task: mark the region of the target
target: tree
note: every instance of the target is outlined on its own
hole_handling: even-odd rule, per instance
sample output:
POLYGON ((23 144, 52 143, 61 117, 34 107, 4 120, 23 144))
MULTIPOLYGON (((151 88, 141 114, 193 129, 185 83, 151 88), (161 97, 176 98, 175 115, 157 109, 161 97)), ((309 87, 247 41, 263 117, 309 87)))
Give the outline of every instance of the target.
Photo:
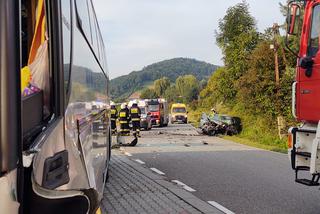
POLYGON ((190 102, 196 99, 197 99, 199 92, 199 84, 197 79, 192 75, 184 75, 186 76, 181 76, 177 78, 176 83, 176 88, 180 96, 183 98, 184 102, 190 102))
POLYGON ((158 96, 158 97, 162 97, 167 89, 169 88, 171 83, 170 82, 169 78, 165 77, 162 77, 164 78, 159 79, 154 82, 154 90, 158 96))
POLYGON ((254 18, 250 14, 249 9, 249 5, 245 2, 247 1, 243 1, 228 9, 226 14, 223 19, 219 20, 219 31, 216 31, 216 41, 219 46, 224 52, 228 49, 231 44, 238 42, 239 35, 244 34, 250 34, 256 31, 256 22, 254 18))
POLYGON ((146 88, 144 89, 143 89, 140 95, 140 98, 143 99, 154 99, 158 97, 156 93, 153 89, 146 88))
POLYGON ((226 14, 223 19, 219 21, 218 31, 216 31, 216 41, 218 45, 222 50, 224 56, 224 60, 226 68, 223 73, 224 79, 223 77, 224 84, 222 84, 227 86, 226 91, 228 92, 224 92, 218 96, 223 97, 230 98, 225 101, 232 102, 236 96, 237 92, 235 85, 235 83, 243 74, 248 68, 247 60, 251 53, 254 49, 259 41, 259 35, 257 31, 255 18, 250 15, 249 9, 249 5, 244 1, 228 9, 226 14))
POLYGON ((170 103, 174 102, 178 102, 179 100, 179 94, 175 86, 171 86, 165 91, 164 96, 167 100, 170 103))

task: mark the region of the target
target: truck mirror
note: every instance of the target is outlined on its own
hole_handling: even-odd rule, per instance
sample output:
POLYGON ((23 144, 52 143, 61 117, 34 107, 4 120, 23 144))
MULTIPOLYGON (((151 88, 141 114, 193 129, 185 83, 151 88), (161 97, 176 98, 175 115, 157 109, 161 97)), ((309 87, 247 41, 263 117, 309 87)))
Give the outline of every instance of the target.
POLYGON ((301 10, 300 5, 296 4, 298 3, 291 2, 288 6, 287 23, 287 34, 290 35, 297 35, 299 32, 299 26, 300 22, 301 10))

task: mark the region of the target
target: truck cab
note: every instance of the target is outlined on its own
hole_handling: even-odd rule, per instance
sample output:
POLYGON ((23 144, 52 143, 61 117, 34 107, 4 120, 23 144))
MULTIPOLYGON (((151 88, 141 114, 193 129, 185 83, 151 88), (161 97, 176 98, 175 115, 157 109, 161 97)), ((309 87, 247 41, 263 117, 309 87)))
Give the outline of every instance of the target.
POLYGON ((292 109, 293 115, 301 125, 289 129, 288 150, 289 157, 291 161, 291 165, 296 175, 295 180, 299 183, 310 186, 318 186, 320 177, 320 155, 319 151, 320 135, 320 53, 319 49, 320 27, 320 0, 307 0, 305 1, 290 1, 288 6, 287 29, 287 42, 292 38, 300 36, 300 47, 298 52, 293 51, 287 44, 287 46, 297 57, 296 77, 292 89, 292 109), (310 172, 308 178, 300 178, 299 174, 302 171, 310 172))
POLYGON ((188 114, 187 109, 185 104, 177 103, 173 104, 172 103, 171 110, 171 122, 174 123, 178 122, 183 123, 188 123, 188 114))
POLYGON ((168 102, 164 99, 153 99, 148 101, 149 110, 151 114, 151 122, 153 126, 160 126, 158 127, 167 126, 169 122, 168 102))

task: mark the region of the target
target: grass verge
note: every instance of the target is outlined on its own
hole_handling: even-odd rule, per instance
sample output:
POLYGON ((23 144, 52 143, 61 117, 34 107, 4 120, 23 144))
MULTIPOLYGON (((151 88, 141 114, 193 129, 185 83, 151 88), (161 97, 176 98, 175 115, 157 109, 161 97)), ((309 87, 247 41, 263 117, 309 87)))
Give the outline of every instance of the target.
POLYGON ((283 153, 287 153, 287 149, 279 146, 277 145, 270 145, 262 144, 258 142, 253 141, 249 139, 238 137, 240 136, 224 136, 223 139, 234 141, 234 142, 249 146, 266 150, 283 153))

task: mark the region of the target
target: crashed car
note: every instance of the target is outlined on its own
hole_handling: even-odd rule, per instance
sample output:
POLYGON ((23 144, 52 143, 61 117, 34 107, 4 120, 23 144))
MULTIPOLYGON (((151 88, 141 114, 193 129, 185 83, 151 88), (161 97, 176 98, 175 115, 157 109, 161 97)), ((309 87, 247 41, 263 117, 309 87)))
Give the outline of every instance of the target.
POLYGON ((241 119, 237 117, 232 117, 225 115, 216 114, 207 116, 209 115, 203 113, 201 117, 199 127, 203 133, 204 134, 211 136, 222 135, 234 135, 239 134, 242 130, 242 128, 241 119))

